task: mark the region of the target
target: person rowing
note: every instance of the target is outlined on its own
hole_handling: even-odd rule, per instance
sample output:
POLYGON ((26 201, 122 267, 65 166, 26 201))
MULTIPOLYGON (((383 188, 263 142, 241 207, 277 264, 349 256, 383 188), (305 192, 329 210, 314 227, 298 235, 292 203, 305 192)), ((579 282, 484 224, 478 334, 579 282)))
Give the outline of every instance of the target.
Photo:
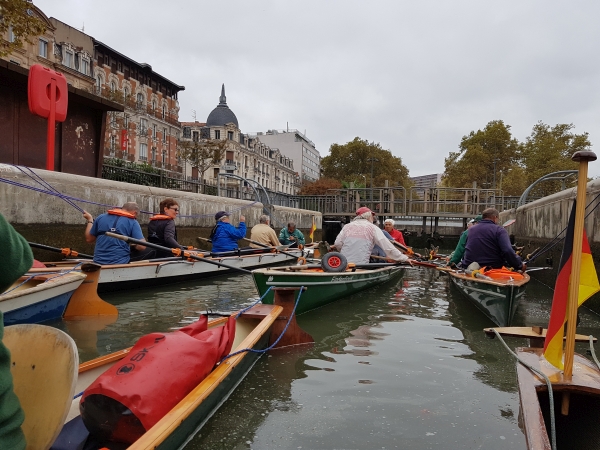
MULTIPOLYGON (((270 226, 270 219, 268 215, 264 214, 260 216, 259 221, 260 223, 255 225, 251 230, 251 234, 250 239, 259 243, 275 247, 279 245, 279 241, 278 237, 276 233, 270 226)), ((265 248, 254 243, 250 242, 250 247, 255 248, 265 248)))
MULTIPOLYGON (((151 217, 148 226, 148 241, 165 247, 186 249, 188 248, 178 243, 176 227, 174 221, 179 213, 179 204, 172 198, 167 198, 160 202, 159 208, 160 213, 151 217)), ((156 257, 160 258, 173 256, 171 252, 161 251, 157 251, 156 257)))
POLYGON ((213 228, 210 235, 210 239, 212 242, 212 251, 216 253, 231 251, 238 248, 238 241, 246 236, 246 230, 245 217, 240 214, 240 222, 237 228, 232 225, 229 218, 231 214, 225 211, 220 211, 215 214, 216 225, 213 228))
POLYGON ((499 211, 493 208, 488 208, 482 212, 482 220, 475 226, 469 229, 465 248, 465 252, 461 264, 464 267, 468 267, 471 263, 476 262, 482 267, 501 268, 505 266, 510 267, 518 271, 526 271, 526 266, 513 249, 507 232, 503 227, 498 225, 499 215, 499 211))
POLYGON ((458 243, 455 249, 447 259, 447 265, 454 268, 460 263, 464 255, 469 229, 480 222, 482 219, 482 215, 480 214, 475 217, 475 218, 470 220, 467 224, 467 229, 462 232, 459 239, 458 243))
POLYGON ((376 244, 384 251, 386 258, 402 262, 410 262, 409 258, 394 247, 384 235, 381 229, 373 224, 374 213, 368 207, 361 207, 356 212, 356 217, 348 224, 346 224, 336 238, 334 245, 335 249, 343 254, 349 262, 357 264, 367 264, 373 249, 376 244))
POLYGON ((384 221, 384 230, 389 234, 392 239, 401 244, 406 247, 406 244, 404 238, 403 233, 398 230, 394 229, 395 222, 393 219, 389 218, 384 221))
POLYGON ((136 202, 127 202, 120 208, 111 209, 107 213, 101 214, 95 220, 91 214, 85 211, 83 216, 86 220, 85 238, 86 242, 95 244, 93 261, 101 265, 114 264, 126 264, 132 261, 138 261, 154 257, 155 251, 142 245, 136 245, 131 248, 127 243, 104 236, 106 232, 116 233, 142 241, 145 241, 142 231, 137 219, 140 209, 136 202))

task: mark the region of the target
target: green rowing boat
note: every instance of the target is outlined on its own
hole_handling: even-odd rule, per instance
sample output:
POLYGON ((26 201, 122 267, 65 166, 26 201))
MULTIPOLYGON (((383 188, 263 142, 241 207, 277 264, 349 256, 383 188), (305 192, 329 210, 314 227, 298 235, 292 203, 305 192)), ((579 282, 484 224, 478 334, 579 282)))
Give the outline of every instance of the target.
MULTIPOLYGON (((262 297, 270 287, 298 287, 303 286, 308 289, 302 295, 295 314, 300 314, 325 305, 336 300, 382 283, 397 277, 404 273, 404 267, 395 265, 385 265, 387 266, 372 269, 362 268, 355 268, 342 272, 325 272, 318 266, 291 266, 285 267, 263 268, 252 271, 254 284, 262 297)), ((262 301, 266 304, 273 304, 273 293, 269 292, 262 301)))
POLYGON ((497 325, 501 327, 505 327, 510 326, 516 311, 520 298, 525 293, 526 286, 530 279, 528 274, 518 274, 518 280, 515 275, 515 279, 486 279, 476 278, 465 273, 454 271, 444 271, 449 274, 453 283, 463 295, 473 302, 481 311, 497 325))

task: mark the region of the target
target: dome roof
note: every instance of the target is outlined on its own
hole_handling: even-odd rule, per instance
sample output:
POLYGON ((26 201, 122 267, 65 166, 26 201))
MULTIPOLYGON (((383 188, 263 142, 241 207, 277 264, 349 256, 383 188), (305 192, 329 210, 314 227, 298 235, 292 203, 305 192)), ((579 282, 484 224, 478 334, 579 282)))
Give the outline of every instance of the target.
POLYGON ((206 126, 223 126, 229 123, 234 123, 239 129, 238 121, 236 116, 226 104, 226 100, 224 84, 223 84, 219 103, 217 107, 210 113, 206 121, 206 126))

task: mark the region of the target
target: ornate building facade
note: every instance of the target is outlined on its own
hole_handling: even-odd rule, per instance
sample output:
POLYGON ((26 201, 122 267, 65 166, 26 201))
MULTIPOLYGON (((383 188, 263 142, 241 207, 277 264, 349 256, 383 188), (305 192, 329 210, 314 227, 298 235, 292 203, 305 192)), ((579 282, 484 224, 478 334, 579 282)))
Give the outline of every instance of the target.
MULTIPOLYGON (((277 149, 273 149, 255 137, 242 133, 240 129, 237 117, 227 105, 224 86, 223 84, 218 106, 209 114, 205 123, 197 122, 182 122, 183 129, 182 134, 182 140, 227 140, 227 147, 224 156, 219 163, 210 166, 202 178, 212 184, 217 183, 220 174, 228 173, 242 177, 249 180, 253 180, 269 190, 286 194, 295 195, 300 187, 300 178, 294 167, 294 161, 289 157, 284 155, 277 149)), ((185 171, 194 178, 198 178, 198 174, 188 165, 185 171)), ((239 184, 239 181, 231 180, 231 183, 239 184)))
POLYGON ((126 111, 110 113, 107 122, 104 144, 105 148, 104 153, 105 157, 113 157, 135 162, 144 163, 173 172, 183 172, 177 160, 177 144, 181 131, 181 126, 178 120, 179 111, 178 92, 186 89, 155 72, 149 64, 137 62, 113 49, 99 41, 94 40, 94 93, 123 105, 126 111))

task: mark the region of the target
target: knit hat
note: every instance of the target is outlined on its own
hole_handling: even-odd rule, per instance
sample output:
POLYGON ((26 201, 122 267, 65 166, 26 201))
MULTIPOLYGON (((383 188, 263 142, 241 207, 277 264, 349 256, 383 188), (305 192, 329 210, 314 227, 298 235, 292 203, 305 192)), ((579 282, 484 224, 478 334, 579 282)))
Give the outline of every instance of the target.
POLYGON ((225 211, 220 211, 215 214, 215 220, 218 221, 223 217, 228 216, 232 215, 231 214, 225 211))

